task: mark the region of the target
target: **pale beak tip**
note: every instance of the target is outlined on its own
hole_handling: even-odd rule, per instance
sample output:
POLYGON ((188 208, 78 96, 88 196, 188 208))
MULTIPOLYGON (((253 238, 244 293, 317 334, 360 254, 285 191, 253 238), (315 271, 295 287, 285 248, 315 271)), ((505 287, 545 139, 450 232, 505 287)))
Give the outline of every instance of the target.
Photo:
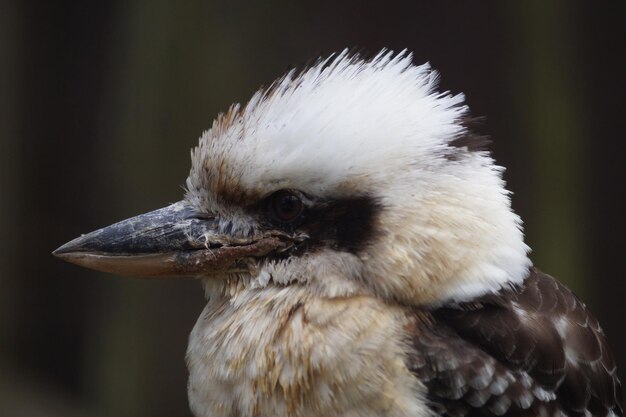
POLYGON ((61 259, 66 260, 68 257, 77 252, 80 252, 80 247, 83 240, 83 236, 81 236, 68 242, 62 245, 53 251, 52 255, 61 259))

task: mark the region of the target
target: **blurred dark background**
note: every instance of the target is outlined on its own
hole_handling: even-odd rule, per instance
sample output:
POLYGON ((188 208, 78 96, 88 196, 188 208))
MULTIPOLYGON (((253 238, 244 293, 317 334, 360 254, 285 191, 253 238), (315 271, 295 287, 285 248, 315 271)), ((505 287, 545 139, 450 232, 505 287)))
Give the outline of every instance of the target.
POLYGON ((187 416, 185 352, 187 336, 204 304, 199 284, 192 281, 147 281, 107 276, 58 261, 49 252, 79 234, 179 199, 189 166, 189 150, 216 115, 234 101, 244 101, 262 84, 266 85, 287 69, 350 46, 374 53, 383 47, 412 50, 416 64, 430 61, 442 74, 442 89, 465 93, 474 114, 487 117, 482 132, 493 136, 493 155, 504 166, 515 209, 523 217, 534 263, 571 286, 588 303, 604 325, 624 377, 626 368, 626 297, 624 269, 626 229, 625 60, 626 23, 618 2, 536 1, 433 2, 417 1, 402 3, 351 1, 338 2, 137 0, 45 2, 30 0, 0 3, 0 399, 0 416, 187 416))

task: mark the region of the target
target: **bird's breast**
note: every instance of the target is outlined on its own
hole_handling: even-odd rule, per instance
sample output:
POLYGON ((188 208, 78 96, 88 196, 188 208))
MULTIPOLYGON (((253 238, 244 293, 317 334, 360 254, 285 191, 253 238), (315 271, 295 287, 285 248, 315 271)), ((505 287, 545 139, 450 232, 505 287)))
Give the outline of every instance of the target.
POLYGON ((355 297, 326 299, 310 296, 304 288, 295 286, 243 290, 231 297, 222 297, 210 300, 191 333, 187 359, 190 376, 188 389, 191 408, 197 417, 238 416, 427 416, 428 411, 424 404, 422 387, 405 367, 404 311, 369 297, 355 297))

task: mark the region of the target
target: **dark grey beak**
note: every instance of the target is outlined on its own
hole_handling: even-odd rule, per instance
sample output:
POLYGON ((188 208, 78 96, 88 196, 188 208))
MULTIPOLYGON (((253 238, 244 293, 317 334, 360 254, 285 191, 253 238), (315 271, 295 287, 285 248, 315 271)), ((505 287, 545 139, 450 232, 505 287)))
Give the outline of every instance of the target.
POLYGON ((279 251, 289 246, 285 235, 255 233, 250 237, 239 237, 220 231, 218 221, 211 215, 202 214, 182 201, 167 207, 134 217, 76 238, 55 250, 52 254, 66 261, 85 267, 114 274, 147 277, 165 277, 204 276, 227 272, 245 271, 248 259, 264 256, 274 251, 279 251))

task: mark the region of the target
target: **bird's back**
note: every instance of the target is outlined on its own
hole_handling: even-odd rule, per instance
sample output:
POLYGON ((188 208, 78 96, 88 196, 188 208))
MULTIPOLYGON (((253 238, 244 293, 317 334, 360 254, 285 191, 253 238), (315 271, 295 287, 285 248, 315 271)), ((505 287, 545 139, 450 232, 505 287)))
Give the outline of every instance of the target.
POLYGON ((435 409, 445 416, 608 416, 622 416, 621 391, 615 364, 604 334, 597 321, 582 302, 568 289, 550 276, 532 268, 522 286, 481 297, 471 302, 438 309, 430 312, 432 321, 422 324, 422 329, 413 339, 415 349, 408 362, 411 369, 428 387, 428 396, 435 409))

